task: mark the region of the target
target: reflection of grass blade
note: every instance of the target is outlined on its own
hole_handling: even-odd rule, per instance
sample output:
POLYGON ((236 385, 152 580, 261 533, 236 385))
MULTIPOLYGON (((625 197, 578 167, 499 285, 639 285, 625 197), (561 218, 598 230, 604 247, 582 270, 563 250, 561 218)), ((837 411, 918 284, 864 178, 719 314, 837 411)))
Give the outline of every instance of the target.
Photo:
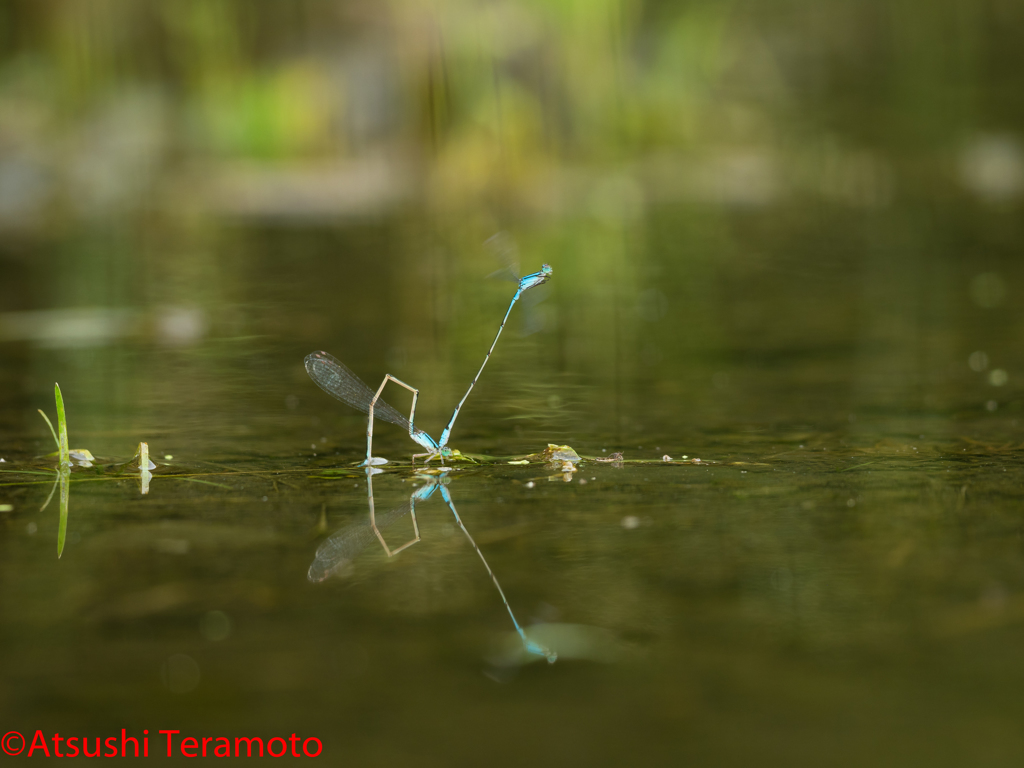
POLYGON ((878 463, 882 460, 879 459, 848 467, 837 471, 840 472, 845 472, 850 471, 874 464, 878 463))
POLYGON ((66 468, 62 468, 59 474, 61 495, 60 502, 60 515, 57 546, 58 555, 58 559, 61 557, 65 542, 68 514, 70 470, 66 468))
POLYGON ((45 413, 42 409, 37 409, 40 414, 46 422, 50 430, 59 452, 60 448, 60 443, 57 437, 57 435, 51 422, 45 413))
POLYGON ((45 502, 40 509, 40 512, 43 512, 48 506, 55 492, 60 478, 58 473, 55 479, 49 495, 48 496, 45 502))
POLYGON ((65 410, 61 392, 58 384, 55 383, 55 396, 57 411, 59 435, 59 439, 60 463, 61 467, 70 467, 70 461, 65 410))
POLYGON ((172 479, 195 483, 203 484, 225 489, 232 490, 234 487, 224 484, 187 477, 177 476, 167 476, 172 479))

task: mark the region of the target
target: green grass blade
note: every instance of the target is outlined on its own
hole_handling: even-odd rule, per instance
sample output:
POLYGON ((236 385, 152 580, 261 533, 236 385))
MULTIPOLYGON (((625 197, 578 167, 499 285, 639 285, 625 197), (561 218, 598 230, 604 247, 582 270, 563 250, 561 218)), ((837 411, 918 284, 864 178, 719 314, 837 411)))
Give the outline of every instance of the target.
POLYGON ((42 409, 37 409, 40 414, 46 422, 50 430, 59 452, 60 448, 60 443, 57 436, 56 432, 51 422, 45 413, 42 409))
POLYGON ((59 440, 58 445, 60 453, 60 465, 63 467, 70 467, 70 461, 69 448, 65 410, 61 392, 58 384, 55 383, 55 396, 57 411, 59 435, 59 440))

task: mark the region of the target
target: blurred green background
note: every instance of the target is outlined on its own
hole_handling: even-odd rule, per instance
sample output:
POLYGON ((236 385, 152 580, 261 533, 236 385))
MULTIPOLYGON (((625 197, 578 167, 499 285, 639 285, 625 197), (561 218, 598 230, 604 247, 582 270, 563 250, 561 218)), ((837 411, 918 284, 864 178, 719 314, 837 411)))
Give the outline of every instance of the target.
MULTIPOLYGON (((370 380, 387 365, 439 399, 438 420, 469 376, 499 317, 507 286, 483 279, 495 267, 482 243, 498 229, 512 232, 527 270, 546 260, 556 268, 549 297, 527 313, 522 330, 544 331, 525 351, 503 348, 480 396, 536 412, 556 403, 558 437, 620 439, 661 424, 682 431, 737 419, 843 424, 851 411, 952 413, 1012 400, 1018 373, 1016 292, 1024 168, 1019 104, 1021 7, 1012 2, 774 3, 701 2, 267 3, 263 2, 7 2, 0 12, 0 221, 2 270, 0 339, 90 352, 86 381, 105 416, 168 386, 167 400, 209 394, 187 369, 124 393, 132 380, 115 351, 126 342, 182 350, 211 338, 274 337, 283 361, 311 347, 327 347, 370 380)), ((57 373, 24 346, 3 345, 7 389, 29 397, 40 383, 19 378, 27 370, 49 380, 57 373)))

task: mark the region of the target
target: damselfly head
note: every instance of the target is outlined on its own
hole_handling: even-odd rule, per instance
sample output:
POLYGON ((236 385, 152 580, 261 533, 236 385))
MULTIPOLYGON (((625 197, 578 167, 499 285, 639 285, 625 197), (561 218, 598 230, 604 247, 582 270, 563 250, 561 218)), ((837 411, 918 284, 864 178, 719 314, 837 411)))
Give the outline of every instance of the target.
POLYGON ((552 277, 553 273, 551 266, 546 263, 542 265, 541 270, 537 273, 538 279, 533 285, 539 285, 543 284, 552 277))

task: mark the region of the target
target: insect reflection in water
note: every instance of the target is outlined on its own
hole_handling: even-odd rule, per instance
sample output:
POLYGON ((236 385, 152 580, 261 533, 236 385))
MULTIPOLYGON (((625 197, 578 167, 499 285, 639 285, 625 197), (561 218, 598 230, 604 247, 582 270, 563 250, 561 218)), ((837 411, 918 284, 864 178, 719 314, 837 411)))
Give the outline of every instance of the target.
POLYGON ((391 558, 421 540, 416 514, 416 504, 424 502, 438 492, 453 515, 458 526, 476 551, 493 582, 528 655, 544 657, 551 664, 558 658, 556 653, 528 637, 517 620, 497 579, 482 552, 460 518, 444 476, 417 476, 428 481, 411 493, 407 502, 382 514, 376 513, 373 495, 372 470, 368 468, 366 477, 369 513, 367 520, 347 526, 335 532, 318 547, 314 561, 309 568, 307 576, 310 581, 319 582, 339 572, 352 561, 375 539, 391 558), (410 514, 413 523, 414 537, 396 548, 390 548, 382 532, 403 517, 410 514))

